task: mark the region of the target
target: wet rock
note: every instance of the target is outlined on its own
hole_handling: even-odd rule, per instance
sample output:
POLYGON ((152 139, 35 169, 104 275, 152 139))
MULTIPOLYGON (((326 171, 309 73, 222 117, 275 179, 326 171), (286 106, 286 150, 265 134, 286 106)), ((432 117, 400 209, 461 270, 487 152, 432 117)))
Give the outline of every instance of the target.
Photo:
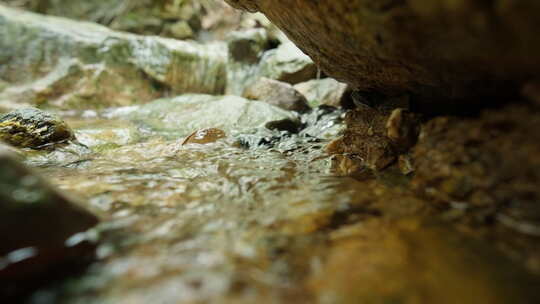
MULTIPOLYGON (((339 162, 345 162, 341 165, 337 165, 338 168, 350 167, 351 168, 366 168, 377 171, 384 169, 395 162, 399 154, 408 151, 411 143, 415 139, 413 130, 417 129, 418 121, 413 119, 406 119, 407 123, 405 124, 401 121, 396 113, 402 113, 399 109, 392 111, 382 108, 373 108, 366 105, 363 105, 355 110, 348 113, 346 117, 347 128, 344 133, 344 135, 327 146, 328 153, 337 155, 335 159, 339 162), (404 136, 403 140, 400 136, 404 136)), ((351 170, 346 170, 348 175, 351 170)))
POLYGON ((232 134, 255 128, 263 127, 269 121, 294 118, 294 114, 263 102, 249 100, 235 96, 216 96, 193 94, 189 94, 169 99, 160 99, 138 108, 126 115, 127 118, 156 133, 171 138, 179 138, 187 136, 198 130, 209 128, 218 128, 229 134, 232 134))
POLYGON ((258 62, 261 56, 270 46, 268 35, 265 29, 259 28, 254 28, 241 31, 231 32, 227 38, 230 58, 235 61, 249 63, 253 64, 258 62))
POLYGON ((400 155, 398 159, 398 164, 400 171, 403 175, 408 175, 414 172, 415 170, 414 166, 411 159, 410 155, 403 154, 405 155, 400 155))
POLYGON ((88 261, 89 257, 93 256, 92 246, 87 243, 82 233, 95 225, 98 221, 96 217, 74 204, 66 197, 55 190, 41 178, 21 164, 14 156, 4 150, 0 154, 0 237, 1 241, 0 246, 0 296, 4 299, 20 295, 26 292, 42 279, 46 283, 62 273, 75 270, 74 266, 88 261))
POLYGON ((183 141, 182 145, 191 144, 206 144, 215 142, 221 139, 226 137, 226 133, 220 129, 214 128, 205 129, 199 130, 195 132, 189 136, 183 141))
POLYGON ((13 104, 26 104, 73 109, 74 108, 94 108, 108 106, 122 106, 147 102, 166 94, 190 92, 218 94, 224 92, 226 81, 227 48, 223 43, 201 44, 155 37, 146 37, 112 31, 99 25, 72 21, 61 18, 43 16, 0 6, 0 44, 5 46, 0 55, 0 77, 11 85, 0 93, 0 101, 13 104))
POLYGON ((291 42, 281 44, 278 48, 266 52, 263 56, 260 69, 260 75, 268 78, 277 80, 291 84, 295 84, 313 79, 317 76, 317 68, 313 61, 291 42))
POLYGON ((343 133, 345 127, 344 120, 345 111, 331 106, 322 105, 313 109, 312 111, 301 116, 301 120, 305 128, 300 133, 304 135, 328 140, 334 139, 343 133))
POLYGON ((16 147, 27 148, 40 149, 58 144, 65 143, 75 139, 74 133, 68 125, 57 116, 34 108, 26 108, 11 112, 7 114, 0 116, 0 139, 16 147))
POLYGON ((348 94, 347 85, 330 78, 326 78, 318 80, 316 79, 294 85, 294 88, 299 92, 306 97, 310 106, 315 107, 322 105, 327 105, 336 107, 340 107, 347 102, 346 99, 349 98, 348 94))
MULTIPOLYGON (((540 3, 534 0, 502 1, 457 1, 449 0, 433 2, 422 0, 400 1, 322 1, 315 2, 307 0, 295 1, 227 0, 234 7, 264 13, 278 26, 329 75, 360 89, 371 89, 384 92, 412 92, 428 103, 436 103, 443 99, 457 100, 461 98, 480 95, 500 96, 500 92, 511 87, 513 82, 532 76, 540 68, 540 40, 536 30, 539 26, 540 3), (499 88, 497 93, 492 88, 499 88)), ((475 102, 490 101, 475 98, 475 102)))
POLYGON ((290 84, 263 77, 245 90, 243 94, 243 97, 250 99, 263 101, 286 110, 299 112, 301 113, 309 111, 311 109, 307 103, 306 98, 293 88, 290 84))
POLYGON ((302 125, 300 121, 299 120, 289 119, 284 119, 282 120, 272 121, 265 124, 265 127, 270 130, 285 131, 293 134, 297 133, 302 129, 302 125))
POLYGON ((78 142, 96 151, 101 151, 126 145, 133 144, 141 140, 145 136, 138 129, 136 125, 130 121, 118 120, 113 120, 97 118, 98 119, 85 119, 78 121, 70 121, 71 126, 75 129, 75 133, 77 137, 78 142))
POLYGON ((259 16, 255 21, 254 27, 248 27, 241 30, 230 33, 227 38, 229 47, 229 61, 227 67, 227 83, 226 94, 233 95, 242 95, 244 91, 256 82, 262 77, 278 80, 287 80, 288 75, 298 74, 298 77, 306 77, 306 80, 316 76, 305 69, 306 65, 310 65, 304 61, 311 61, 298 50, 288 50, 282 46, 275 48, 276 45, 291 44, 290 40, 286 39, 283 43, 279 39, 270 37, 272 25, 260 25, 258 20, 263 18, 259 16), (283 48, 279 53, 279 59, 277 55, 279 48, 283 48))
POLYGON ((275 129, 271 130, 267 128, 261 128, 242 133, 237 136, 237 144, 241 147, 248 149, 256 150, 260 149, 264 150, 271 149, 283 153, 288 153, 306 146, 306 144, 320 141, 316 138, 300 136, 287 130, 281 130, 275 129))
POLYGON ((495 220, 511 229, 527 234, 540 236, 540 217, 532 218, 523 215, 528 214, 538 214, 536 210, 540 199, 540 140, 538 132, 531 132, 540 128, 540 120, 538 116, 538 109, 531 105, 510 105, 501 109, 484 111, 478 118, 438 117, 423 125, 418 144, 414 147, 412 155, 416 171, 412 182, 414 189, 440 206, 451 206, 458 203, 468 210, 468 215, 461 220, 470 220, 476 223, 489 223, 495 220))

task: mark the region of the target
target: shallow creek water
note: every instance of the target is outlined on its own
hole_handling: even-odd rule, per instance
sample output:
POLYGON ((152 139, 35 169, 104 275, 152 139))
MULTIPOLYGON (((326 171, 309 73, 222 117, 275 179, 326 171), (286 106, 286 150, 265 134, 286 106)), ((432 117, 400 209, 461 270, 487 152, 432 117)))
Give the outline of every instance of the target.
POLYGON ((344 303, 501 303, 524 296, 518 284, 507 282, 529 282, 527 278, 505 266, 507 262, 482 243, 467 238, 435 221, 424 221, 435 212, 406 189, 407 180, 390 174, 377 178, 356 179, 338 176, 331 171, 331 158, 324 153, 325 142, 305 144, 301 149, 286 153, 265 149, 248 150, 235 145, 231 137, 209 144, 182 144, 184 138, 167 139, 148 132, 134 136, 132 123, 116 119, 83 118, 74 116, 66 120, 93 149, 73 158, 64 152, 45 157, 41 155, 30 156, 26 162, 38 168, 52 183, 100 216, 102 222, 93 232, 99 235, 98 260, 85 274, 36 293, 30 303, 344 303), (92 130, 97 125, 107 125, 104 131, 92 130))

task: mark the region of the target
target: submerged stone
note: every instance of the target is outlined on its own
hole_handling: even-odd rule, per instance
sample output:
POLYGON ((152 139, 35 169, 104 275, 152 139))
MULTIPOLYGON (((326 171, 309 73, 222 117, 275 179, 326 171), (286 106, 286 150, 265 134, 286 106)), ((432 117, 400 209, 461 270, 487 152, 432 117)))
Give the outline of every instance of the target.
POLYGON ((185 139, 182 145, 191 144, 206 144, 215 142, 218 140, 226 137, 226 133, 220 129, 214 128, 207 128, 209 129, 204 129, 196 131, 185 139))
POLYGON ((171 34, 173 38, 180 39, 184 39, 193 38, 194 36, 194 32, 187 21, 179 21, 169 26, 168 30, 171 34))
MULTIPOLYGON (((307 0, 285 1, 241 0, 226 0, 233 6, 254 12, 260 11, 279 27, 330 76, 347 83, 358 89, 397 93, 410 92, 435 108, 442 100, 458 102, 464 98, 486 95, 500 98, 503 92, 514 89, 515 83, 533 77, 540 68, 540 38, 537 32, 539 25, 540 2, 532 0, 496 1, 473 0, 469 1, 443 0, 438 1, 416 0, 400 1, 378 0, 333 0, 315 1, 307 0)), ((479 98, 472 98, 466 102, 488 103, 493 101, 479 98)))
POLYGON ((26 108, 11 112, 7 114, 0 116, 0 139, 16 147, 38 149, 57 144, 64 143, 75 139, 74 133, 68 125, 57 116, 34 108, 26 108))
POLYGON ((11 154, 4 150, 0 150, 0 280, 2 284, 0 288, 0 297, 7 299, 28 291, 40 279, 47 280, 73 268, 62 268, 67 264, 78 264, 84 262, 94 254, 82 236, 78 238, 76 235, 84 232, 95 225, 98 221, 96 217, 74 204, 65 196, 61 194, 35 173, 24 166, 11 154))

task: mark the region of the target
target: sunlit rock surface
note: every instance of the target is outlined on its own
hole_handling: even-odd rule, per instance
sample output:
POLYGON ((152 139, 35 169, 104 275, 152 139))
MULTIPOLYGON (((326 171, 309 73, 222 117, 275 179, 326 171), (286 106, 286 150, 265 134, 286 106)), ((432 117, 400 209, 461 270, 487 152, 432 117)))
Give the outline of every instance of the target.
POLYGON ((147 37, 115 32, 95 24, 72 21, 60 18, 43 16, 0 6, 0 43, 3 47, 0 56, 0 77, 6 84, 0 94, 1 107, 14 107, 24 104, 65 108, 86 108, 143 103, 161 96, 167 92, 180 93, 190 92, 199 93, 223 93, 226 85, 226 72, 227 50, 224 44, 212 44, 204 45, 193 42, 186 42, 154 37, 147 37))
POLYGON ((519 81, 536 73, 540 67, 540 37, 536 34, 539 27, 540 2, 535 0, 497 1, 474 0, 470 1, 456 0, 435 1, 417 0, 399 1, 377 0, 372 1, 358 0, 323 0, 319 1, 303 0, 292 1, 284 0, 225 0, 233 6, 251 11, 260 11, 279 27, 330 76, 364 90, 376 90, 390 94, 405 92, 411 92, 430 104, 442 99, 451 100, 480 95, 494 95, 493 88, 499 88, 498 97, 504 89, 512 89, 512 81, 519 81))

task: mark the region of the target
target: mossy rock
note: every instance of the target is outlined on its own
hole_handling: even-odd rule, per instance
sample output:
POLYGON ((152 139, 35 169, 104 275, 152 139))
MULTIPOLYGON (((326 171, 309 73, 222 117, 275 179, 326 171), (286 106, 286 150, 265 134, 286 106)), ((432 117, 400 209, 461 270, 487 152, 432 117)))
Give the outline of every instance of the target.
POLYGON ((57 144, 64 143, 75 139, 74 133, 68 125, 57 116, 34 108, 26 108, 11 112, 0 117, 0 140, 4 141, 12 145, 17 147, 38 149, 57 144))

